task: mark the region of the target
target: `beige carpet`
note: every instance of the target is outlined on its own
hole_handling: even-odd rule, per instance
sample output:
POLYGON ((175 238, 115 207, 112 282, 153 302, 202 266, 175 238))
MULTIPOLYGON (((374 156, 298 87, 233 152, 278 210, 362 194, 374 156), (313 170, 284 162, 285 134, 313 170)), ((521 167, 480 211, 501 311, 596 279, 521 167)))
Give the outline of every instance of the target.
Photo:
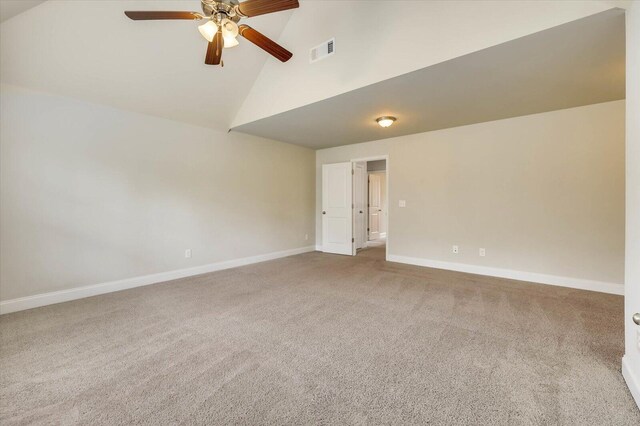
POLYGON ((362 257, 366 257, 375 260, 385 260, 386 256, 386 240, 376 240, 367 242, 367 247, 364 248, 357 251, 357 256, 362 257))
POLYGON ((639 425, 640 415, 620 375, 620 360, 623 353, 623 301, 622 297, 395 264, 364 256, 348 257, 311 253, 284 259, 8 315, 0 317, 1 345, 0 424, 455 424, 478 425, 639 425))

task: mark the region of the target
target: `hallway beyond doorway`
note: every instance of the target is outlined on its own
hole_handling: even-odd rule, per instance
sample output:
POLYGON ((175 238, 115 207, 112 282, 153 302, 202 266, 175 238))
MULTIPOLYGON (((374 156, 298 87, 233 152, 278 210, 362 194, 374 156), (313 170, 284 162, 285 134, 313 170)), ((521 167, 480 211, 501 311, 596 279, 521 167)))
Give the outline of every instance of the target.
POLYGON ((386 260, 386 238, 381 238, 376 240, 368 241, 365 247, 357 251, 356 255, 360 257, 364 257, 377 260, 386 260))

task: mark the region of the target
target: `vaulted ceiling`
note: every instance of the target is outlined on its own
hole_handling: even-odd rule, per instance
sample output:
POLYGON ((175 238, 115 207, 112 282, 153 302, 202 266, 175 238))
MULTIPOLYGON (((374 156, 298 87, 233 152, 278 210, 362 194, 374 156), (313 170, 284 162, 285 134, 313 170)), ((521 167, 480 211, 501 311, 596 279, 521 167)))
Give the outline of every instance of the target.
POLYGON ((595 0, 555 1, 496 1, 488 0, 436 1, 323 0, 301 2, 301 8, 291 17, 279 40, 296 54, 284 69, 274 62, 266 63, 233 123, 234 127, 317 102, 513 40, 596 14, 618 6, 617 2, 595 0), (309 49, 331 38, 335 38, 335 56, 313 63, 309 63, 309 49))
POLYGON ((190 21, 156 21, 134 22, 124 17, 123 10, 200 10, 200 0, 52 0, 46 1, 2 0, 0 32, 0 80, 3 84, 16 85, 188 123, 224 130, 302 107, 537 32, 608 10, 620 2, 607 0, 560 2, 485 2, 345 0, 300 0, 300 9, 251 18, 249 23, 293 52, 295 57, 284 65, 241 38, 239 47, 224 50, 225 68, 204 65, 206 43, 197 30, 197 23, 190 21), (336 57, 310 65, 308 57, 309 48, 336 36, 336 57))
POLYGON ((233 130, 318 149, 406 135, 616 100, 625 99, 625 15, 622 9, 612 9, 495 46, 475 52, 336 96, 236 127, 233 130), (385 130, 376 124, 375 118, 386 115, 397 116, 398 122, 385 130))
MULTIPOLYGON (((200 0, 155 1, 142 0, 104 1, 54 0, 45 2, 3 22, 0 27, 0 75, 2 83, 23 86, 120 108, 227 131, 229 125, 266 61, 278 61, 252 44, 240 39, 240 45, 224 51, 224 68, 204 65, 207 43, 197 31, 197 21, 131 21, 123 15, 123 10, 174 10, 201 11, 200 0)), ((252 18, 246 22, 276 41, 293 11, 286 11, 252 18)))
POLYGON ((44 2, 46 0, 0 0, 0 22, 4 21, 28 10, 44 2))

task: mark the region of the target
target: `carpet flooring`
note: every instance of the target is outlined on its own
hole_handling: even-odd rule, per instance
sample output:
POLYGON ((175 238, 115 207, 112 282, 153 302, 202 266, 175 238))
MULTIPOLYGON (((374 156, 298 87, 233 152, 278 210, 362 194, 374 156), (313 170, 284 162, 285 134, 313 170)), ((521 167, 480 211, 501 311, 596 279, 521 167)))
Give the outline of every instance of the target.
POLYGON ((0 424, 29 424, 407 424, 516 425, 640 425, 640 413, 621 378, 620 365, 623 352, 623 297, 390 263, 374 249, 355 257, 312 253, 11 314, 0 317, 0 424))
POLYGON ((377 240, 373 241, 369 241, 366 247, 357 251, 357 257, 366 257, 370 259, 377 260, 385 260, 386 256, 386 240, 377 240))

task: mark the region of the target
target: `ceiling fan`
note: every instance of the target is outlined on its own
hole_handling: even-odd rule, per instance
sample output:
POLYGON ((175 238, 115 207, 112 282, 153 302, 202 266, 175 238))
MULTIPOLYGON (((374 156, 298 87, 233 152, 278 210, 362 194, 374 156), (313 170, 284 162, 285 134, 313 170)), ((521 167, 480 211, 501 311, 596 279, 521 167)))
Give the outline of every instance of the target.
POLYGON ((236 38, 238 34, 283 62, 289 61, 293 54, 256 30, 245 24, 240 25, 236 24, 241 19, 300 7, 297 0, 248 0, 241 3, 237 0, 201 0, 203 13, 179 11, 124 11, 125 15, 133 20, 207 20, 204 24, 197 27, 208 43, 204 64, 225 66, 222 60, 222 49, 237 46, 238 42, 236 38))

